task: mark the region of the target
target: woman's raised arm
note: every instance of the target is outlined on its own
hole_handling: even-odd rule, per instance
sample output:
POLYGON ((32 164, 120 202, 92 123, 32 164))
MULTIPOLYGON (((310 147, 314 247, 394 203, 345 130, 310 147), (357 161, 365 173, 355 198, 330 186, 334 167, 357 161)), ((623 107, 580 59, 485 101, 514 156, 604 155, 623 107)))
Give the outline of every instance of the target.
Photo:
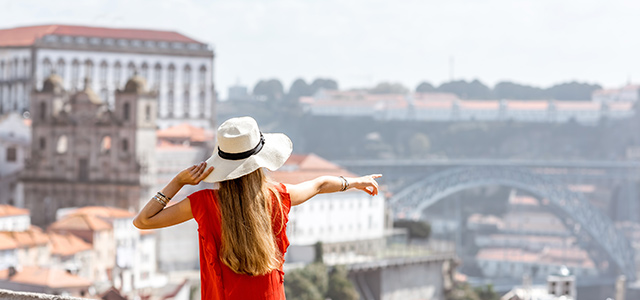
POLYGON ((165 209, 165 204, 162 203, 165 196, 167 202, 185 185, 195 185, 199 183, 213 171, 213 167, 206 169, 206 162, 201 163, 190 167, 182 171, 172 179, 170 183, 158 193, 161 197, 155 196, 150 200, 138 214, 133 221, 134 226, 140 229, 153 229, 171 226, 181 223, 193 218, 190 202, 187 198, 180 202, 165 209))
POLYGON ((288 193, 290 194, 291 200, 293 206, 301 204, 318 194, 338 192, 353 188, 359 189, 373 196, 378 194, 378 184, 375 179, 381 177, 381 174, 375 174, 354 178, 331 176, 322 176, 312 180, 293 185, 286 184, 288 193))

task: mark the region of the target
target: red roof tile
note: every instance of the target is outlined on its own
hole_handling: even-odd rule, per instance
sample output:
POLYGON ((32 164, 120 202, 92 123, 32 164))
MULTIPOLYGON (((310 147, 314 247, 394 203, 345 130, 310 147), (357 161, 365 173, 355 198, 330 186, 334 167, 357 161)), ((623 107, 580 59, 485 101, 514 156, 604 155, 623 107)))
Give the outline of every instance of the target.
POLYGON ((57 221, 50 225, 48 229, 50 230, 62 232, 67 230, 80 231, 97 231, 108 230, 112 228, 112 225, 105 221, 95 216, 91 215, 74 215, 72 214, 61 219, 57 221))
POLYGON ((214 136, 213 132, 206 130, 202 128, 191 125, 187 123, 183 123, 181 124, 157 131, 157 137, 161 139, 162 138, 181 138, 188 139, 194 142, 204 142, 212 140, 214 136))
POLYGON ((52 255, 67 256, 75 254, 79 252, 90 250, 92 249, 92 245, 86 242, 80 238, 70 233, 62 234, 52 232, 48 234, 52 246, 51 253, 52 255))
POLYGON ((43 230, 36 226, 31 226, 28 230, 24 231, 16 231, 2 232, 7 236, 14 240, 18 248, 25 248, 47 244, 49 242, 47 234, 42 231, 43 230))
POLYGON ((61 288, 84 287, 88 287, 92 285, 92 282, 86 279, 70 274, 63 270, 51 269, 36 267, 24 267, 20 270, 18 270, 16 274, 9 279, 8 276, 8 269, 2 270, 0 272, 0 280, 6 280, 10 282, 39 286, 43 286, 51 288, 61 288))
POLYGON ((28 209, 18 208, 14 206, 8 205, 0 205, 0 217, 14 216, 19 215, 29 215, 29 211, 28 209))
POLYGON ((4 250, 20 248, 18 244, 12 237, 8 232, 0 232, 0 250, 4 250))
POLYGON ((46 35, 57 35, 76 36, 106 38, 123 39, 129 39, 172 42, 197 43, 202 43, 179 33, 171 31, 166 31, 139 29, 113 28, 98 27, 63 25, 52 24, 54 25, 48 25, 21 27, 5 29, 0 29, 0 47, 7 46, 28 46, 33 45, 35 41, 46 35))

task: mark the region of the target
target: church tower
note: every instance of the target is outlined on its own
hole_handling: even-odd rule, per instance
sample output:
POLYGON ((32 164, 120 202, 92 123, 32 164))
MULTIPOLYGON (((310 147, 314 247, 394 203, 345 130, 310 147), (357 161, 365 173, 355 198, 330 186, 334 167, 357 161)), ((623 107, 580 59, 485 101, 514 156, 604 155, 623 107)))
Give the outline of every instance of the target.
POLYGON ((33 114, 31 154, 21 178, 24 188, 24 206, 32 211, 32 223, 41 226, 45 226, 55 221, 57 209, 95 205, 137 210, 142 199, 150 197, 149 191, 155 172, 155 127, 157 108, 155 95, 147 92, 144 80, 138 77, 130 79, 123 90, 117 92, 115 106, 113 110, 92 90, 90 81, 86 79, 83 90, 71 95, 63 89, 60 77, 53 75, 45 80, 42 90, 32 92, 31 110, 33 114))

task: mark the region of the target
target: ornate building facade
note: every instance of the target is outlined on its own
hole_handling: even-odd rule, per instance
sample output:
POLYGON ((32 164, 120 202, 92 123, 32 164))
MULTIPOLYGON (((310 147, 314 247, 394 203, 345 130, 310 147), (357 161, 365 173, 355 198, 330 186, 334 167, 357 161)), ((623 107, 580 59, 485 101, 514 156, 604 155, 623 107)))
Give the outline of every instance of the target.
POLYGON ((136 72, 150 84, 150 88, 157 92, 159 127, 165 128, 185 122, 204 128, 215 128, 215 95, 213 81, 214 54, 208 45, 175 32, 151 30, 127 29, 58 25, 45 25, 4 29, 0 30, 0 114, 13 111, 22 112, 29 110, 30 92, 41 88, 41 83, 54 72, 63 79, 62 84, 65 89, 72 92, 83 90, 83 78, 91 78, 94 90, 109 107, 114 108, 116 92, 136 72))
POLYGON ((31 95, 32 133, 31 155, 25 164, 25 170, 21 179, 24 190, 24 206, 32 212, 32 223, 42 226, 52 223, 56 218, 56 211, 61 208, 99 205, 138 210, 141 200, 148 200, 155 179, 156 167, 155 159, 157 104, 157 94, 146 90, 145 80, 139 76, 135 76, 127 82, 123 90, 116 91, 113 108, 92 90, 90 82, 86 80, 83 88, 76 92, 67 92, 64 88, 64 82, 60 76, 53 74, 45 81, 42 88, 31 95))

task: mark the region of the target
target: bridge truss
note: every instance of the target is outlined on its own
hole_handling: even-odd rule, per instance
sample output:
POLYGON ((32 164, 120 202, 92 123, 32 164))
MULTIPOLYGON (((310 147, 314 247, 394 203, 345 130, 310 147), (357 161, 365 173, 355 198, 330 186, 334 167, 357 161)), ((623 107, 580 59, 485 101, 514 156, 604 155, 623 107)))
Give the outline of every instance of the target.
POLYGON ((626 237, 616 229, 610 219, 597 208, 592 206, 581 193, 573 192, 544 175, 536 174, 527 169, 497 166, 493 167, 484 166, 452 169, 437 173, 407 187, 390 199, 390 203, 396 217, 418 219, 421 215, 423 210, 436 203, 446 197, 459 191, 476 187, 494 185, 508 186, 527 191, 543 199, 548 199, 551 209, 560 217, 567 227, 577 238, 579 243, 586 249, 598 268, 621 273, 631 280, 636 278, 634 251, 626 237), (614 268, 609 264, 613 262, 614 268))

